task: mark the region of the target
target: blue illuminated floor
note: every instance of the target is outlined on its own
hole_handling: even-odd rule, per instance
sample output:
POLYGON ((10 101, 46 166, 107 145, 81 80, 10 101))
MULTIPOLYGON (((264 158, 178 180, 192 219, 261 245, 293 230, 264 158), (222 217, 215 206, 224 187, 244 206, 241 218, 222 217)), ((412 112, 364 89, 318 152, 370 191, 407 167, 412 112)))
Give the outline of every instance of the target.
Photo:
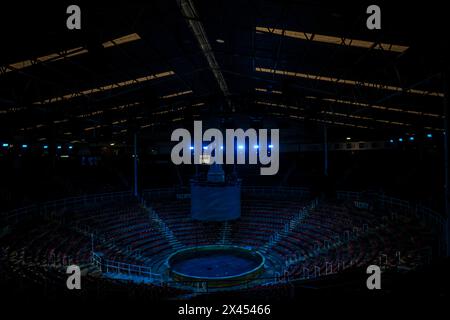
POLYGON ((197 257, 193 256, 177 262, 172 268, 179 273, 185 274, 194 277, 203 277, 216 278, 240 275, 250 271, 257 267, 258 267, 258 261, 230 253, 224 252, 218 253, 210 253, 206 256, 202 255, 197 257))

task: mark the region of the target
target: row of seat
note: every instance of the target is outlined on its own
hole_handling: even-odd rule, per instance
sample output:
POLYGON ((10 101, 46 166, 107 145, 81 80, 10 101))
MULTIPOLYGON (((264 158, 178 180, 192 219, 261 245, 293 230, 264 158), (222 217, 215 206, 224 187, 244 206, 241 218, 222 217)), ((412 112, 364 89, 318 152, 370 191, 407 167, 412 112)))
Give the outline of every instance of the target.
POLYGON ((31 274, 31 278, 42 279, 45 268, 62 271, 62 267, 73 263, 83 266, 83 273, 91 273, 95 271, 90 262, 92 250, 103 253, 106 259, 127 263, 152 267, 158 265, 180 245, 185 247, 210 244, 230 244, 263 248, 275 232, 280 235, 279 240, 264 253, 281 261, 287 261, 285 270, 291 278, 322 275, 354 266, 360 266, 375 262, 390 264, 401 263, 412 267, 419 262, 413 250, 429 246, 434 238, 419 221, 401 214, 392 216, 387 212, 356 208, 350 203, 323 203, 307 213, 294 228, 285 229, 307 203, 303 200, 283 200, 250 198, 242 201, 241 217, 233 222, 201 222, 190 219, 190 200, 152 201, 147 209, 136 202, 123 203, 114 201, 69 208, 48 214, 46 219, 32 226, 27 225, 2 238, 2 260, 7 262, 12 271, 22 275, 31 274), (172 239, 151 214, 152 209, 173 235, 172 239))

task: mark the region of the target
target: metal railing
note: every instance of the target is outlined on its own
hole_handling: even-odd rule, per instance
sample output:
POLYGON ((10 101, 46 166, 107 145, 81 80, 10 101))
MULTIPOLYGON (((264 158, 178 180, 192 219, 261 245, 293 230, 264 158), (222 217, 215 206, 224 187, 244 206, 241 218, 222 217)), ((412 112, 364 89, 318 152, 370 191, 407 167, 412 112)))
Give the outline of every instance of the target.
POLYGON ((155 282, 159 284, 163 284, 163 278, 161 274, 156 273, 152 272, 151 267, 144 266, 140 265, 136 265, 103 258, 104 257, 95 252, 91 252, 91 260, 92 264, 96 267, 106 276, 115 277, 121 275, 128 277, 130 279, 138 280, 142 278, 147 280, 151 282, 155 282))
MULTIPOLYGON (((285 198, 290 197, 297 199, 310 198, 310 192, 308 188, 296 187, 280 187, 258 186, 241 186, 241 191, 243 195, 250 195, 261 196, 262 194, 268 196, 285 198)), ((182 194, 187 200, 188 198, 186 195, 190 193, 189 188, 176 187, 178 188, 166 188, 146 189, 142 191, 142 197, 146 199, 158 199, 171 198, 176 199, 177 194, 182 194)))
MULTIPOLYGON (((299 271, 301 272, 293 275, 286 271, 283 275, 279 275, 277 279, 278 282, 288 281, 299 281, 315 279, 324 276, 336 274, 345 269, 362 267, 360 262, 353 260, 337 260, 333 261, 324 261, 317 263, 300 265, 299 271)), ((422 264, 430 264, 433 255, 431 247, 424 247, 413 251, 409 251, 408 254, 416 256, 418 261, 404 261, 400 251, 390 254, 380 254, 376 257, 374 257, 372 262, 377 264, 382 270, 392 269, 393 268, 406 269, 413 268, 415 264, 421 263, 422 264)), ((365 263, 363 267, 367 267, 365 263)))

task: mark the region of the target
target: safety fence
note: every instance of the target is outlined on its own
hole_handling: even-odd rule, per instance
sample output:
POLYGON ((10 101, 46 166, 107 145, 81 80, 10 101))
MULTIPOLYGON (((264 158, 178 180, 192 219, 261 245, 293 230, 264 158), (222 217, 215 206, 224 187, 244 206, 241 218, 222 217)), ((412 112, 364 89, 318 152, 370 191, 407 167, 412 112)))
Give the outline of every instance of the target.
MULTIPOLYGON (((300 281, 314 279, 324 276, 333 275, 350 268, 367 267, 369 263, 365 262, 363 267, 358 260, 349 259, 347 260, 335 260, 323 261, 319 263, 299 265, 297 269, 298 271, 293 274, 287 271, 282 274, 276 274, 277 282, 290 281, 300 281)), ((383 270, 393 269, 404 270, 408 270, 412 269, 417 265, 429 264, 431 262, 433 253, 431 247, 424 247, 407 253, 408 258, 403 256, 400 250, 390 254, 381 253, 377 256, 371 262, 379 267, 383 270), (415 256, 415 260, 411 261, 411 256, 415 256)))
POLYGON ((91 254, 91 260, 92 264, 106 276, 117 278, 127 279, 138 282, 151 282, 159 285, 163 284, 163 278, 161 274, 156 273, 152 272, 151 267, 120 262, 104 258, 101 253, 93 252, 91 254))

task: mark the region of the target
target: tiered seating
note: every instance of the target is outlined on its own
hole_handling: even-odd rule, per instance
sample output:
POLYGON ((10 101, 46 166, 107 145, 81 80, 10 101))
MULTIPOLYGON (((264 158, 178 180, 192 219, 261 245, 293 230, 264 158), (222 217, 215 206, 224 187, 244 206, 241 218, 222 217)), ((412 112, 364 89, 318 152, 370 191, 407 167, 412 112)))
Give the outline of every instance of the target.
POLYGON ((300 201, 285 201, 261 200, 244 200, 242 206, 242 211, 241 218, 231 224, 233 232, 231 238, 232 243, 240 245, 245 245, 257 247, 264 245, 269 239, 271 235, 275 232, 283 229, 285 224, 288 223, 293 216, 298 213, 305 203, 300 201))
POLYGON ((171 201, 167 203, 153 203, 152 207, 168 226, 180 242, 187 246, 196 245, 203 245, 212 244, 220 242, 220 229, 223 223, 217 222, 203 222, 192 220, 190 212, 190 200, 177 200, 175 201, 171 201))
POLYGON ((297 254, 303 256, 307 256, 318 247, 322 247, 327 243, 334 243, 344 236, 345 231, 352 232, 353 227, 357 227, 362 228, 363 223, 350 214, 348 209, 344 207, 325 205, 321 205, 309 214, 300 226, 295 229, 286 237, 280 242, 278 247, 274 249, 282 256, 297 254))
MULTIPOLYGON (((258 247, 264 244, 273 233, 283 228, 286 223, 303 207, 304 203, 299 201, 248 200, 244 200, 242 206, 240 219, 229 222, 232 234, 228 236, 232 244, 258 247)), ((190 204, 189 200, 176 200, 169 203, 153 203, 152 207, 170 228, 179 241, 186 245, 203 245, 216 243, 220 243, 223 223, 205 222, 193 221, 190 216, 190 204)))
POLYGON ((382 218, 381 213, 374 213, 344 206, 325 205, 312 212, 302 225, 286 238, 280 245, 284 249, 276 248, 279 254, 292 255, 296 253, 302 255, 303 259, 287 268, 292 277, 304 276, 304 268, 314 273, 314 268, 320 268, 320 274, 324 275, 327 271, 335 272, 349 266, 366 266, 372 263, 379 265, 397 265, 401 263, 404 267, 414 263, 409 254, 417 249, 431 245, 432 237, 418 222, 408 218, 400 216, 393 220, 386 215, 382 218), (347 234, 351 239, 346 238, 347 234), (377 218, 376 214, 380 214, 377 218))
MULTIPOLYGON (((384 211, 357 209, 350 203, 322 203, 303 217, 300 223, 286 232, 285 227, 294 219, 308 202, 301 200, 280 200, 251 198, 243 199, 241 218, 227 223, 193 221, 190 216, 190 200, 154 201, 148 205, 171 231, 178 245, 191 246, 223 243, 262 249, 275 233, 281 237, 263 253, 281 262, 292 260, 286 270, 291 277, 297 278, 305 275, 304 270, 310 275, 318 272, 322 275, 329 271, 327 265, 334 272, 353 266, 365 266, 372 263, 396 265, 399 261, 405 266, 413 267, 419 263, 415 249, 429 246, 434 238, 417 219, 384 211)), ((152 267, 158 265, 178 248, 157 222, 153 220, 149 210, 136 202, 122 203, 112 201, 75 207, 51 214, 34 225, 25 225, 0 239, 1 248, 0 261, 5 269, 36 282, 47 281, 61 282, 65 275, 62 267, 74 263, 83 267, 83 273, 94 271, 90 264, 91 252, 91 233, 94 237, 94 250, 103 253, 108 260, 152 267)))
POLYGON ((15 233, 9 235, 2 239, 4 246, 2 245, 1 259, 8 262, 8 268, 15 271, 20 275, 37 283, 52 282, 57 282, 64 277, 63 267, 72 264, 77 264, 83 267, 88 265, 90 256, 90 251, 89 240, 82 235, 72 232, 63 226, 55 223, 47 223, 30 230, 28 228, 19 230, 15 233))
POLYGON ((88 230, 93 231, 100 241, 95 242, 100 247, 97 249, 105 254, 110 259, 128 263, 143 265, 144 264, 150 264, 151 259, 172 248, 155 225, 151 223, 147 210, 141 207, 136 203, 132 203, 127 205, 117 205, 100 208, 93 212, 83 212, 79 210, 77 214, 72 217, 74 224, 83 230, 83 226, 88 226, 88 230))

